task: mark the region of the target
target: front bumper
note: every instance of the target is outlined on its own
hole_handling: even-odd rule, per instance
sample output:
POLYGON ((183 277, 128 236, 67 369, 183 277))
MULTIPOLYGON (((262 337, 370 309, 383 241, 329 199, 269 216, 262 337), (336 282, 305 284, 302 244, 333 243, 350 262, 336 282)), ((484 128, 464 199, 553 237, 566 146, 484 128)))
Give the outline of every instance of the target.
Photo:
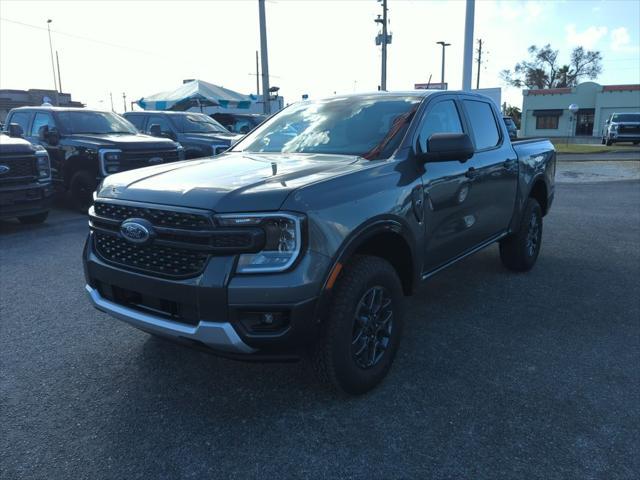
POLYGON ((0 187, 0 219, 33 215, 47 211, 50 209, 54 191, 51 183, 33 183, 33 184, 9 186, 10 187, 0 187))
POLYGON ((175 341, 209 349, 219 353, 245 357, 296 357, 304 347, 316 339, 319 328, 316 311, 317 299, 330 266, 329 258, 307 251, 293 270, 278 274, 233 275, 235 258, 231 256, 211 256, 202 274, 188 279, 168 279, 128 270, 105 261, 94 250, 93 234, 89 234, 84 253, 86 288, 92 303, 98 309, 141 330, 162 336, 175 341), (246 317, 257 312, 277 312, 286 316, 287 323, 278 331, 253 331, 247 327, 246 317), (123 291, 134 294, 135 301, 130 301, 116 294, 123 291), (173 305, 174 316, 167 315, 162 306, 168 304, 173 305))
POLYGON ((640 133, 630 133, 610 132, 608 139, 613 142, 640 142, 640 133))

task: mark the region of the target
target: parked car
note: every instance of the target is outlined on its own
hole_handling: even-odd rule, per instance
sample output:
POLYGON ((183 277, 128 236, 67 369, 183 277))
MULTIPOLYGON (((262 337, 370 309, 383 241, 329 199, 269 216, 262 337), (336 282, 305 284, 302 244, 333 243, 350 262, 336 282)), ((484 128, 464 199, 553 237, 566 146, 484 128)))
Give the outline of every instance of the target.
POLYGON ((511 117, 507 116, 503 116, 503 120, 507 128, 508 133, 510 140, 516 140, 517 138, 517 127, 514 121, 511 117))
POLYGON ((246 114, 224 113, 215 113, 211 117, 226 127, 230 131, 245 135, 262 123, 267 117, 266 115, 256 114, 246 114))
POLYGON ((22 107, 11 110, 7 118, 7 123, 16 123, 23 129, 26 139, 45 148, 49 154, 54 184, 57 188, 70 192, 74 201, 79 208, 85 210, 91 202, 93 193, 99 181, 108 175, 145 166, 161 164, 183 159, 183 152, 179 144, 169 139, 161 139, 138 133, 133 125, 115 113, 96 111, 87 109, 42 106, 38 107, 22 107))
POLYGON ((0 133, 0 219, 17 218, 21 223, 30 224, 44 223, 48 215, 53 194, 49 157, 45 149, 37 145, 33 145, 20 137, 22 130, 18 124, 10 124, 8 128, 8 134, 0 133))
POLYGON ((626 142, 631 142, 635 145, 640 144, 640 113, 613 113, 606 119, 602 137, 602 144, 611 145, 615 143, 626 142))
POLYGON ((193 161, 112 175, 104 180, 90 213, 90 231, 83 254, 88 294, 96 308, 149 333, 230 356, 251 359, 303 357, 310 354, 320 378, 349 393, 360 394, 374 387, 387 373, 398 348, 403 328, 404 299, 420 282, 473 253, 499 241, 501 262, 509 269, 520 272, 532 269, 541 250, 543 220, 554 199, 555 150, 547 139, 511 143, 504 123, 492 100, 479 94, 445 91, 405 93, 379 92, 297 103, 276 114, 213 162, 193 161))
POLYGON ((143 112, 128 112, 123 115, 127 120, 134 124, 139 131, 158 137, 169 138, 180 143, 185 150, 185 159, 214 156, 223 152, 243 136, 230 132, 219 123, 205 114, 188 112, 154 111, 145 111, 143 112))

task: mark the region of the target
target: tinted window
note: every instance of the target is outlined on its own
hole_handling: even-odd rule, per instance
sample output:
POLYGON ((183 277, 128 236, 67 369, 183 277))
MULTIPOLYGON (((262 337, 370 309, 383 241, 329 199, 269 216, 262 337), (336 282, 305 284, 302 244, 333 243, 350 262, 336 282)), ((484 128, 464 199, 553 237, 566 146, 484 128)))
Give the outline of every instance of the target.
POLYGON ((614 114, 613 117, 613 122, 640 122, 640 114, 628 113, 624 113, 626 114, 614 114))
POLYGON ((426 116, 424 121, 421 127, 419 136, 420 146, 423 152, 427 151, 428 139, 435 133, 463 133, 463 130, 458 112, 455 104, 453 100, 446 100, 438 103, 432 108, 426 116))
POLYGON ((208 116, 203 114, 187 114, 183 115, 176 115, 172 117, 181 132, 190 133, 226 133, 228 132, 220 123, 208 116))
POLYGON ((477 151, 496 146, 499 142, 500 136, 490 104, 481 101, 463 100, 468 114, 473 132, 473 138, 477 151))
POLYGON ((15 123, 21 126, 25 134, 28 132, 28 126, 31 113, 29 112, 17 112, 12 115, 10 119, 7 123, 7 128, 10 123, 15 123))
POLYGON ((162 133, 165 134, 171 134, 173 130, 171 125, 169 121, 166 117, 160 116, 152 116, 148 119, 146 130, 149 134, 152 125, 159 125, 162 133))
POLYGON ((126 134, 137 133, 132 124, 120 116, 110 112, 103 112, 76 110, 70 110, 68 111, 58 111, 55 116, 60 122, 59 128, 66 134, 116 134, 121 133, 126 134))
POLYGON ((47 126, 50 130, 55 128, 55 124, 51 115, 48 113, 37 112, 35 116, 31 131, 31 136, 39 136, 39 132, 42 127, 47 126))
POLYGON ((126 114, 125 119, 132 123, 138 130, 142 131, 143 130, 144 118, 146 118, 142 115, 127 115, 126 114))
POLYGON ((233 150, 253 152, 292 152, 306 153, 356 155, 371 159, 376 158, 387 158, 394 150, 404 134, 413 114, 422 100, 421 96, 375 95, 363 95, 351 97, 338 98, 294 104, 273 116, 242 140, 233 150))

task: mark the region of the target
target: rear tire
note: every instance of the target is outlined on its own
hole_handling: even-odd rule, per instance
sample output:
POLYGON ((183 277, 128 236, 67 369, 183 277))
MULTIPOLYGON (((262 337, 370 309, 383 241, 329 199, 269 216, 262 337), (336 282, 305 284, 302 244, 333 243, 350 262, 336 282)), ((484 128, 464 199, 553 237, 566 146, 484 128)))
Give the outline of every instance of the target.
POLYGON ((601 140, 601 144, 604 145, 606 144, 606 139, 603 137, 601 140))
POLYGON ((543 224, 542 219, 542 211, 538 202, 534 198, 529 198, 526 202, 518 231, 517 231, 501 240, 499 244, 501 261, 505 267, 511 270, 520 272, 529 271, 535 264, 541 249, 542 231, 543 224))
POLYGON ((70 184, 70 192, 74 208, 86 214, 88 209, 91 205, 93 200, 93 192, 95 191, 97 184, 96 177, 89 172, 90 171, 82 170, 75 173, 71 179, 70 184))
POLYGON ((49 214, 49 211, 44 212, 32 215, 22 216, 18 217, 19 222, 23 224, 40 224, 44 222, 47 218, 49 214))
POLYGON ((333 297, 329 315, 324 321, 320 338, 315 347, 312 360, 316 373, 320 380, 343 392, 350 394, 362 394, 372 389, 382 381, 392 364, 400 342, 403 325, 404 296, 401 283, 397 273, 390 263, 381 258, 372 256, 355 256, 345 267, 343 272, 333 290, 333 297))

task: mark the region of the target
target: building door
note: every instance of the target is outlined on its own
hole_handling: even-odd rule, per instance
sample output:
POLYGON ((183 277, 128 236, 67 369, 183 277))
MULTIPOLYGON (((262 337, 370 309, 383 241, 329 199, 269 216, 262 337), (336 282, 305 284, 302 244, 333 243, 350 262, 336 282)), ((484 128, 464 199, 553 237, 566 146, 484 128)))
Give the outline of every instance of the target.
POLYGON ((592 136, 593 133, 595 109, 580 109, 576 115, 576 130, 575 132, 576 136, 592 136))

